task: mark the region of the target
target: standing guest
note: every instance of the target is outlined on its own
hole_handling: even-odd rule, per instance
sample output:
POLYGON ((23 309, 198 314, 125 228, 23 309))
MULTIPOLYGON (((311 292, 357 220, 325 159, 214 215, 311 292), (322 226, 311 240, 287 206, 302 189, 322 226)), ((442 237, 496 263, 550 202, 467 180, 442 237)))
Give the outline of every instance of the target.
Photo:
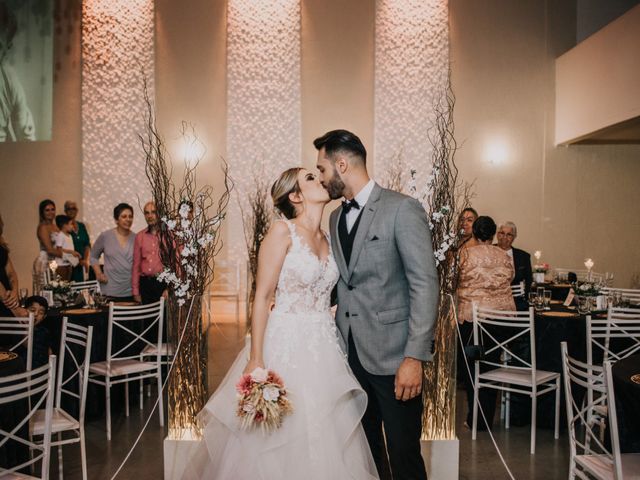
POLYGON ((129 204, 121 203, 114 208, 113 216, 116 223, 116 228, 101 232, 91 250, 91 264, 97 279, 101 284, 101 292, 116 301, 132 301, 132 270, 135 235, 131 230, 133 219, 133 209, 129 204), (100 269, 99 259, 104 253, 104 272, 100 269))
POLYGON ((56 212, 56 205, 51 199, 45 199, 39 203, 39 222, 37 230, 37 235, 41 252, 46 252, 47 260, 52 260, 56 257, 61 257, 62 253, 60 249, 55 247, 54 240, 59 230, 55 222, 56 212))
POLYGON ((166 286, 157 280, 156 275, 163 271, 163 267, 160 255, 158 228, 158 219, 154 202, 147 202, 143 209, 145 220, 148 226, 144 229, 137 233, 135 238, 133 259, 132 282, 132 288, 134 300, 143 304, 153 303, 159 300, 166 290, 166 286))
POLYGON ((33 278, 33 292, 40 292, 45 284, 48 283, 48 265, 50 261, 57 257, 61 257, 62 253, 60 249, 55 247, 54 242, 55 237, 59 231, 55 223, 56 209, 55 203, 49 199, 45 199, 39 203, 39 223, 37 229, 37 236, 39 243, 39 253, 34 262, 32 274, 33 278))
POLYGON ((532 282, 532 272, 530 254, 523 250, 511 246, 517 237, 517 227, 512 221, 505 221, 499 227, 497 233, 497 245, 509 255, 514 267, 515 275, 512 281, 512 285, 517 285, 524 281, 525 291, 524 296, 516 297, 515 302, 518 310, 528 310, 529 306, 527 301, 528 293, 530 290, 532 282))
POLYGON ((94 279, 93 271, 90 267, 90 257, 91 247, 90 238, 86 227, 84 223, 77 220, 78 209, 76 201, 67 200, 64 205, 64 210, 66 215, 71 218, 72 225, 71 236, 72 237, 75 251, 80 254, 80 263, 73 269, 72 276, 72 280, 78 282, 84 281, 86 279, 94 279))
MULTIPOLYGON (((515 305, 510 287, 514 274, 513 264, 506 252, 492 243, 496 230, 496 225, 492 218, 487 216, 479 216, 473 224, 472 233, 475 245, 463 249, 460 255, 460 267, 458 293, 458 318, 463 345, 473 345, 473 322, 472 305, 474 301, 478 306, 499 310, 515 310, 515 305)), ((480 389, 480 402, 489 426, 492 424, 495 409, 496 391, 489 389, 480 389)), ((473 387, 468 373, 465 377, 468 401, 467 426, 472 425, 473 387)), ((478 424, 479 431, 487 428, 482 419, 478 424)))
POLYGON ((59 231, 55 236, 54 245, 62 251, 62 255, 55 259, 58 266, 56 272, 62 279, 67 281, 71 280, 72 269, 79 263, 80 254, 75 251, 71 235, 72 227, 71 218, 65 215, 57 215, 55 220, 59 231))
POLYGON ((18 300, 19 284, 17 274, 9 256, 10 251, 8 246, 4 239, 3 235, 4 223, 0 214, 0 305, 0 317, 6 317, 13 316, 11 308, 18 305, 18 300))
POLYGON ((477 211, 471 207, 466 207, 461 213, 459 219, 459 234, 461 235, 460 248, 466 248, 472 246, 477 245, 476 241, 473 236, 472 232, 472 228, 473 224, 478 217, 477 211))

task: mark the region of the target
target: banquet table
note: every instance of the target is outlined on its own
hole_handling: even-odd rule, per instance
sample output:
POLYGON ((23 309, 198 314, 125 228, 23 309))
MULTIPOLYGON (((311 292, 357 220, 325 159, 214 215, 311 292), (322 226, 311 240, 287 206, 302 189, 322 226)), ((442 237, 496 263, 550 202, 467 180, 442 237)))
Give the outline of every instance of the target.
POLYGON ((621 453, 640 453, 640 354, 635 354, 616 362, 612 367, 612 376, 615 394, 617 419, 621 453))
MULTIPOLYGON (((0 405, 0 428, 4 431, 12 431, 20 421, 26 417, 28 413, 28 402, 26 398, 11 403, 0 405)), ((0 447, 0 467, 9 468, 19 465, 25 462, 29 459, 29 451, 27 446, 13 440, 9 440, 4 445, 0 447)), ((26 372, 25 363, 21 357, 12 352, 0 351, 0 377, 6 377, 17 374, 26 372)), ((28 422, 14 434, 22 438, 28 439, 28 422)), ((28 466, 26 473, 28 473, 28 466)))

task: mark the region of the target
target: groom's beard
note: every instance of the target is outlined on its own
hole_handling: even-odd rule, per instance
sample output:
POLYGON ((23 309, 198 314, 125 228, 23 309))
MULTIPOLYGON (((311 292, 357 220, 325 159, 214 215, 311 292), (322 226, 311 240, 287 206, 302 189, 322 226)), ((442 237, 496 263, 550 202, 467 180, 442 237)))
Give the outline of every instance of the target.
POLYGON ((345 185, 335 170, 334 171, 333 175, 330 180, 325 186, 330 198, 333 200, 341 198, 345 189, 345 185))

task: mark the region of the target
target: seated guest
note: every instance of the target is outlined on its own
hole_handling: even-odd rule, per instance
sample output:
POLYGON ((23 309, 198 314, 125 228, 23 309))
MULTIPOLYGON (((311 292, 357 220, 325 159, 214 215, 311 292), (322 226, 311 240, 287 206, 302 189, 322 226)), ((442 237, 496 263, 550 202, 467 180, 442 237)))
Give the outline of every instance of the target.
POLYGON ((47 327, 43 325, 43 320, 46 318, 48 310, 48 303, 46 299, 40 296, 32 296, 26 299, 25 304, 26 311, 20 312, 20 316, 24 317, 29 315, 29 313, 33 314, 34 321, 33 355, 32 362, 32 368, 37 368, 48 363, 49 356, 52 352, 52 344, 53 340, 47 327))
POLYGON ((8 246, 4 239, 3 235, 4 223, 0 214, 0 317, 6 317, 13 316, 10 309, 18 305, 18 298, 19 286, 17 274, 9 256, 10 251, 8 246))
POLYGON ((132 272, 135 235, 131 230, 133 219, 133 208, 125 203, 120 203, 114 209, 113 215, 116 223, 116 228, 101 232, 91 250, 91 264, 97 279, 101 284, 101 292, 116 301, 132 301, 132 272), (104 254, 104 272, 100 269, 99 259, 104 254))
POLYGON ((55 220, 59 231, 54 236, 54 246, 62 251, 62 256, 54 258, 59 268, 55 272, 64 280, 70 281, 72 270, 79 262, 80 254, 75 251, 72 238, 71 233, 73 227, 71 218, 65 215, 57 215, 55 220))
POLYGON ((66 215, 71 218, 72 225, 71 236, 72 237, 75 251, 79 253, 80 263, 72 270, 72 280, 78 282, 94 279, 93 271, 90 267, 90 253, 91 247, 90 238, 85 224, 77 220, 78 210, 76 201, 67 200, 64 205, 64 210, 66 215))
POLYGON ((158 218, 156 212, 156 208, 154 202, 148 202, 144 207, 143 211, 148 227, 137 233, 135 238, 133 259, 132 282, 132 288, 134 300, 141 303, 145 304, 157 302, 166 290, 166 285, 158 281, 156 277, 163 269, 160 253, 158 230, 158 218))
MULTIPOLYGON (((457 313, 463 345, 473 345, 473 322, 472 305, 474 301, 478 306, 500 310, 516 310, 510 286, 514 273, 513 265, 510 258, 504 250, 491 244, 497 229, 495 222, 489 216, 479 216, 473 224, 472 233, 475 245, 464 248, 460 254, 458 293, 458 306, 457 313)), ((480 403, 485 414, 488 424, 492 424, 495 409, 496 391, 488 389, 480 389, 480 403)), ((471 425, 472 419, 473 397, 473 388, 470 377, 465 375, 468 402, 467 425, 471 425)), ((478 429, 486 429, 481 416, 478 422, 478 429)), ((473 365, 470 361, 470 368, 473 373, 473 365)))
MULTIPOLYGON (((19 317, 27 317, 33 313, 34 321, 32 368, 37 368, 48 363, 48 358, 52 351, 52 344, 53 340, 48 329, 43 323, 48 311, 48 303, 46 299, 40 296, 30 296, 25 301, 25 307, 20 306, 18 302, 11 303, 10 312, 10 316, 19 317)), ((26 347, 20 347, 17 351, 21 356, 25 356, 26 347)), ((19 340, 10 339, 9 344, 15 345, 19 340)))
POLYGON ((524 281, 525 292, 523 297, 515 297, 516 306, 518 310, 528 310, 529 307, 527 299, 532 283, 532 271, 530 258, 530 254, 520 249, 512 247, 512 243, 517 237, 517 227, 512 221, 505 221, 499 227, 497 233, 497 246, 507 252, 514 265, 515 275, 512 281, 512 285, 517 285, 524 281))
POLYGON ((461 213, 458 222, 458 231, 461 237, 460 242, 460 248, 464 248, 476 245, 476 242, 472 234, 472 228, 473 224, 478 217, 477 211, 471 207, 466 207, 461 213))

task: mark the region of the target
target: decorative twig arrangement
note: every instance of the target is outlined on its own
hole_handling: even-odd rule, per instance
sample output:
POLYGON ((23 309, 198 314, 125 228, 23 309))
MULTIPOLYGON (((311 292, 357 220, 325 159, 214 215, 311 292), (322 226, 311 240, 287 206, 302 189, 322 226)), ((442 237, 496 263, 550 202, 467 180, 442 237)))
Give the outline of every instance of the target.
POLYGON ((247 328, 250 332, 250 324, 249 320, 255 294, 259 250, 262 241, 270 227, 273 214, 273 210, 271 202, 270 187, 265 175, 264 168, 254 168, 254 190, 246 195, 246 201, 247 209, 243 208, 243 201, 239 198, 239 203, 242 216, 244 233, 248 256, 250 278, 248 283, 247 328))
MULTIPOLYGON (((455 439, 455 367, 457 331, 455 321, 455 302, 458 279, 459 248, 461 241, 458 219, 462 210, 469 205, 472 185, 460 181, 454 157, 458 147, 454 135, 454 124, 453 115, 455 104, 449 73, 444 98, 434 105, 434 125, 430 131, 429 140, 432 147, 431 172, 423 189, 419 190, 416 184, 416 170, 411 170, 406 189, 408 194, 418 199, 423 205, 428 215, 432 239, 432 246, 438 271, 440 288, 437 323, 435 328, 433 361, 424 367, 424 387, 423 440, 455 439)), ((398 190, 405 189, 401 174, 402 166, 399 155, 390 169, 390 188, 397 186, 398 190)))
MULTIPOLYGON (((222 246, 220 228, 226 212, 232 186, 228 176, 227 163, 223 166, 224 188, 216 201, 213 188, 208 185, 197 187, 196 171, 200 159, 186 160, 181 186, 175 187, 173 180, 173 173, 164 142, 157 129, 153 106, 147 92, 145 83, 145 100, 147 104, 147 126, 145 135, 140 137, 146 161, 146 172, 159 220, 159 234, 160 254, 164 270, 157 278, 167 284, 169 295, 169 309, 167 318, 168 336, 175 348, 178 338, 184 333, 180 349, 175 352, 175 361, 168 387, 169 415, 169 436, 178 439, 187 429, 199 433, 196 416, 207 400, 206 378, 207 354, 206 332, 202 324, 202 296, 214 276, 215 258, 222 246)), ((200 143, 192 128, 183 123, 182 138, 194 145, 200 143)))

